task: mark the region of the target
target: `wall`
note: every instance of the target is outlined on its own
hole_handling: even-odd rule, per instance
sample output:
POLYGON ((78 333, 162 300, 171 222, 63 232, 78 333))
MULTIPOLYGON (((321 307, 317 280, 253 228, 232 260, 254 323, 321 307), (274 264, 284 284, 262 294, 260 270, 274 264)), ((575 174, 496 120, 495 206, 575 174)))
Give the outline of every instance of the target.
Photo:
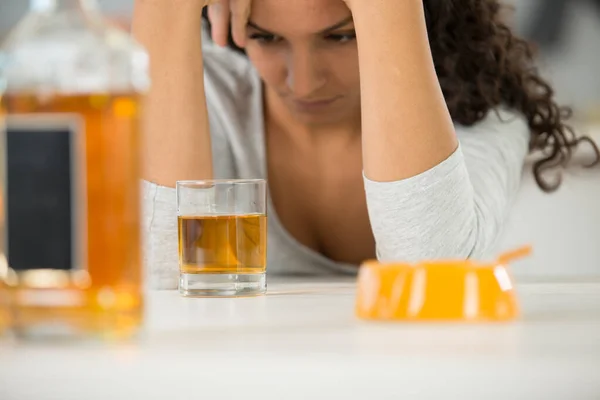
MULTIPOLYGON (((0 38, 3 38, 6 34, 16 22, 20 18, 24 15, 28 8, 29 0, 0 0, 0 38)), ((117 15, 129 15, 132 8, 133 0, 97 0, 104 12, 117 15)))

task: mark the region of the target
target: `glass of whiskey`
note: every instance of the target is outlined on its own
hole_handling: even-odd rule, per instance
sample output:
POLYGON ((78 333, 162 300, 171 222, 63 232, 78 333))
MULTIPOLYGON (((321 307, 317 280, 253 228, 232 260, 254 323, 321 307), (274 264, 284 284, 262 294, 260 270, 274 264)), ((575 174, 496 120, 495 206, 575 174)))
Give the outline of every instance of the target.
POLYGON ((149 88, 147 53, 129 35, 104 20, 94 0, 31 0, 29 12, 9 35, 0 49, 0 303, 0 318, 17 337, 29 337, 63 335, 114 337, 127 337, 137 332, 142 322, 143 302, 139 183, 141 135, 139 121, 142 96, 149 88))
POLYGON ((205 297, 220 296, 231 297, 260 295, 266 293, 267 226, 266 181, 261 179, 233 180, 178 181, 176 189, 177 197, 179 266, 180 270, 179 288, 181 295, 188 297, 205 297))

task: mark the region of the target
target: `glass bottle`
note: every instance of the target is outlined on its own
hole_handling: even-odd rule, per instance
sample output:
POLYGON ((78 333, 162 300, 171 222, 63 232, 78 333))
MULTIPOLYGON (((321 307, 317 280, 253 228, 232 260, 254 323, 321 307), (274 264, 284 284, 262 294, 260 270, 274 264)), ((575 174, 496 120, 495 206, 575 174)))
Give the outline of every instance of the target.
POLYGON ((0 310, 0 322, 19 337, 62 335, 117 337, 128 336, 136 332, 141 324, 143 312, 139 177, 140 161, 140 128, 138 119, 141 98, 149 86, 147 54, 129 35, 103 19, 94 0, 30 0, 30 11, 11 33, 0 51, 0 88, 5 87, 0 99, 0 113, 5 112, 5 129, 0 129, 0 297, 5 311, 0 310))

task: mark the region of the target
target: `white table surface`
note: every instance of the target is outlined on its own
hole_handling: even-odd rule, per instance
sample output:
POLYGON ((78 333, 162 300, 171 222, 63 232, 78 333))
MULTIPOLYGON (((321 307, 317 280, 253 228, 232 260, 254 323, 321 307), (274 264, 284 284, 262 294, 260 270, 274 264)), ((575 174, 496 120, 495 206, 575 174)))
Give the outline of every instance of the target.
POLYGON ((184 299, 172 291, 150 292, 145 336, 134 343, 114 345, 64 343, 60 344, 17 344, 8 341, 0 342, 0 400, 173 399, 483 399, 600 399, 600 279, 584 282, 521 283, 517 286, 524 314, 516 323, 488 325, 375 323, 358 320, 354 315, 354 285, 352 281, 271 283, 269 296, 243 299, 184 299))

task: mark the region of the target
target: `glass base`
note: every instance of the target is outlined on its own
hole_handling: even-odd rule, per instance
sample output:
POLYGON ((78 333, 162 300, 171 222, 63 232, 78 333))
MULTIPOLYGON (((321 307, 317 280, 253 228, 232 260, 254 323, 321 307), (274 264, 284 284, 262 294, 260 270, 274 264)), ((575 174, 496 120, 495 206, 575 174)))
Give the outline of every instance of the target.
POLYGON ((188 274, 180 273, 179 290, 181 295, 185 297, 235 297, 254 296, 266 294, 266 273, 256 274, 188 274))
POLYGON ((5 289, 0 287, 0 336, 3 330, 6 337, 27 341, 79 341, 96 340, 125 342, 138 339, 141 335, 144 313, 142 289, 137 287, 104 286, 102 293, 94 288, 86 290, 69 287, 37 288, 22 285, 5 289))
MULTIPOLYGON (((99 313, 81 309, 65 310, 58 310, 47 307, 34 309, 22 308, 15 310, 12 318, 4 329, 4 337, 25 341, 47 341, 58 342, 65 341, 69 342, 78 341, 110 341, 125 342, 138 339, 141 335, 142 315, 139 310, 128 312, 99 313)), ((0 337, 2 334, 2 327, 0 327, 0 337)))

